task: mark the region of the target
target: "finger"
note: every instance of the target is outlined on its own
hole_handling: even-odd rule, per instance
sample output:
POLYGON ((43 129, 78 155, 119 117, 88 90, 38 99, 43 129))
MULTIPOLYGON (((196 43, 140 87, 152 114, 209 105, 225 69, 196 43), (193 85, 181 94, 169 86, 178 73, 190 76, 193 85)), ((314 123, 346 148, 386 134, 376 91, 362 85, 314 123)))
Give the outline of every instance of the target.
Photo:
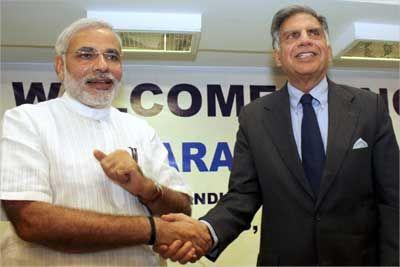
POLYGON ((197 227, 197 237, 196 241, 198 245, 202 247, 205 252, 207 252, 210 248, 212 245, 212 238, 210 234, 209 230, 206 225, 201 225, 203 224, 199 223, 194 227, 197 227))
POLYGON ((206 253, 206 252, 208 248, 208 243, 200 236, 199 236, 194 240, 196 244, 197 250, 201 251, 202 254, 206 253))
POLYGON ((207 252, 208 248, 208 246, 206 242, 201 238, 203 237, 196 235, 198 236, 192 236, 188 239, 192 242, 192 246, 196 249, 196 253, 199 257, 199 255, 203 255, 207 252))
POLYGON ((193 249, 191 250, 179 260, 179 263, 184 264, 186 264, 188 262, 192 262, 192 263, 196 262, 199 258, 198 259, 196 253, 195 249, 193 249))
POLYGON ((195 255, 197 254, 193 254, 191 259, 189 260, 191 263, 195 263, 197 261, 202 257, 200 256, 195 255))
POLYGON ((207 253, 210 249, 212 245, 211 242, 209 242, 203 238, 202 234, 201 233, 197 235, 197 237, 192 238, 191 242, 192 240, 193 245, 196 249, 196 254, 199 258, 207 253))
POLYGON ((197 240, 198 244, 197 242, 196 246, 197 256, 202 256, 206 254, 209 250, 211 246, 210 247, 209 243, 202 241, 197 240))
POLYGON ((186 241, 181 248, 179 248, 175 254, 171 256, 171 260, 176 261, 182 261, 180 260, 187 262, 185 259, 186 256, 189 260, 195 252, 195 250, 193 247, 191 242, 190 241, 186 241), (191 255, 188 255, 189 254, 191 255))
MULTIPOLYGON (((182 246, 183 244, 184 243, 180 240, 176 240, 171 244, 169 245, 167 251, 165 253, 161 254, 164 258, 171 258, 176 255, 176 254, 182 246)), ((175 259, 174 261, 176 261, 175 259)))
POLYGON ((168 246, 166 245, 154 245, 153 247, 153 251, 154 251, 159 254, 161 255, 167 252, 168 248, 168 246))
POLYGON ((178 263, 185 264, 190 261, 191 262, 196 262, 197 258, 197 256, 195 252, 195 249, 193 249, 191 250, 178 261, 180 262, 178 263))
POLYGON ((193 244, 193 246, 195 249, 195 253, 197 257, 201 257, 201 256, 205 255, 206 252, 205 251, 203 248, 195 244, 193 244))
POLYGON ((100 161, 106 157, 107 155, 101 151, 96 149, 93 151, 93 153, 94 157, 99 161, 100 161))

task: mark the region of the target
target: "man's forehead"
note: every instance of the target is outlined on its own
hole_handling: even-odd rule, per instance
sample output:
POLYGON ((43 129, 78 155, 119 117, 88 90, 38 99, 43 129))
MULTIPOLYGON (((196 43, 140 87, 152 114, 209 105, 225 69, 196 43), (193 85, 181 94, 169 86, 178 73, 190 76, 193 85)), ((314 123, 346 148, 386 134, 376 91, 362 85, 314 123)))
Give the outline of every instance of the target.
POLYGON ((306 31, 313 30, 322 30, 322 26, 316 25, 314 26, 302 27, 300 26, 288 27, 284 29, 281 28, 281 33, 288 33, 297 31, 301 31, 306 30, 306 31))
POLYGON ((280 28, 281 31, 287 31, 299 29, 311 29, 322 28, 321 23, 318 21, 319 20, 310 14, 306 13, 296 13, 289 17, 284 20, 281 25, 280 28))
POLYGON ((72 36, 70 40, 68 49, 78 49, 82 47, 90 47, 94 48, 98 50, 116 50, 120 51, 121 49, 120 44, 114 32, 109 29, 105 28, 86 28, 77 32, 72 36))

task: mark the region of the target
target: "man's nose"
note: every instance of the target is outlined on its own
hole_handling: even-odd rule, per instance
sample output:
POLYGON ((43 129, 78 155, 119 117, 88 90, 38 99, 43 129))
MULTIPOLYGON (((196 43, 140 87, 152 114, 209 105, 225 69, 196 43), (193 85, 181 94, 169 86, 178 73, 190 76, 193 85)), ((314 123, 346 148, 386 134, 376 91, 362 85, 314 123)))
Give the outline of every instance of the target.
POLYGON ((99 54, 96 59, 95 58, 93 69, 94 67, 94 71, 104 72, 108 72, 109 68, 108 62, 106 60, 103 54, 99 54))
POLYGON ((301 31, 301 34, 299 39, 300 43, 299 45, 305 46, 308 45, 313 45, 313 41, 312 40, 308 34, 309 33, 305 30, 301 31))

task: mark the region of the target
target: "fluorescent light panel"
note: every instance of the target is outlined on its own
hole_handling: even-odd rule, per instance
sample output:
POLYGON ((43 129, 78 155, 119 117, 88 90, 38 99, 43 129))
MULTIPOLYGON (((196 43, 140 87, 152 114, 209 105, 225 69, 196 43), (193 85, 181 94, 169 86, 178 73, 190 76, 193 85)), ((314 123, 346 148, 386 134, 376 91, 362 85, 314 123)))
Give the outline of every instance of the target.
POLYGON ((354 25, 354 39, 372 40, 376 40, 381 41, 381 40, 399 42, 400 40, 400 26, 398 25, 387 24, 369 23, 365 23, 355 22, 354 25))
POLYGON ((124 12, 102 11, 95 11, 87 10, 87 18, 95 18, 103 20, 113 25, 117 30, 128 31, 132 30, 139 31, 173 32, 201 32, 201 14, 189 14, 167 13, 160 13, 124 12))

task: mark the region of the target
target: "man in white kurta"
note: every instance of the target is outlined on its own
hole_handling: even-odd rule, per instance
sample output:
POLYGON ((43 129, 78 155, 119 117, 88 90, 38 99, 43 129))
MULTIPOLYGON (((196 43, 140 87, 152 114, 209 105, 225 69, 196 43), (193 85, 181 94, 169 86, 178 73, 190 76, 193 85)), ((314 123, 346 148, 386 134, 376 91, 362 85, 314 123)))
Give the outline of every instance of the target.
MULTIPOLYGON (((118 149, 129 151, 133 148, 137 153, 136 162, 145 178, 164 188, 164 195, 155 200, 161 202, 163 197, 166 202, 175 197, 174 201, 181 202, 179 197, 186 196, 190 204, 190 190, 176 170, 168 165, 167 152, 154 130, 143 120, 127 113, 123 113, 108 105, 94 108, 69 95, 68 88, 62 97, 33 105, 27 104, 6 111, 2 123, 0 145, 0 199, 4 201, 10 200, 19 203, 26 201, 47 207, 49 213, 42 216, 31 205, 19 210, 17 216, 13 216, 14 210, 10 207, 7 214, 17 230, 10 228, 3 237, 0 244, 1 253, 0 266, 149 266, 165 265, 164 261, 146 244, 148 239, 126 240, 120 244, 112 239, 111 228, 109 233, 104 229, 98 230, 89 222, 87 226, 78 220, 81 212, 82 221, 87 215, 88 221, 104 220, 111 226, 118 223, 120 219, 125 221, 121 225, 121 231, 132 220, 144 217, 144 229, 135 229, 135 225, 128 226, 140 233, 147 231, 147 217, 161 209, 152 208, 153 202, 146 206, 136 196, 108 177, 99 162, 93 154, 94 149, 108 154, 118 149), (50 236, 48 241, 28 242, 23 240, 18 220, 22 213, 31 210, 27 216, 33 226, 39 220, 45 220, 35 226, 47 225, 49 233, 57 232, 58 228, 66 228, 65 234, 61 232, 60 243, 64 244, 60 250, 50 236), (87 234, 98 240, 92 244, 90 238, 81 246, 76 235, 80 231, 83 241, 87 234), (75 213, 73 221, 68 222, 69 214, 75 213), (65 223, 57 214, 65 215, 65 223), (102 244, 102 237, 110 243, 102 244), (67 237, 72 231, 75 235, 67 237)), ((96 80, 101 88, 108 80, 96 80)), ((46 228, 40 232, 46 240, 46 228)), ((121 236, 128 235, 129 231, 124 231, 121 236)), ((28 239, 36 234, 30 234, 28 239)))
MULTIPOLYGON (((179 191, 189 193, 189 190, 176 170, 168 166, 167 153, 153 129, 143 120, 121 112, 114 108, 94 109, 86 106, 66 94, 61 98, 33 105, 24 105, 8 111, 4 114, 1 144, 1 199, 13 199, 42 201, 66 207, 83 209, 110 214, 137 215, 149 215, 148 210, 134 196, 106 177, 100 165, 91 152, 96 148, 106 152, 111 152, 118 148, 137 148, 139 165, 146 176, 156 179, 159 183, 179 191)), ((33 264, 72 265, 78 261, 83 265, 158 265, 159 258, 149 246, 144 245, 98 253, 68 256, 50 250, 41 246, 22 241, 14 232, 9 232, 2 244, 2 257, 33 264)))

